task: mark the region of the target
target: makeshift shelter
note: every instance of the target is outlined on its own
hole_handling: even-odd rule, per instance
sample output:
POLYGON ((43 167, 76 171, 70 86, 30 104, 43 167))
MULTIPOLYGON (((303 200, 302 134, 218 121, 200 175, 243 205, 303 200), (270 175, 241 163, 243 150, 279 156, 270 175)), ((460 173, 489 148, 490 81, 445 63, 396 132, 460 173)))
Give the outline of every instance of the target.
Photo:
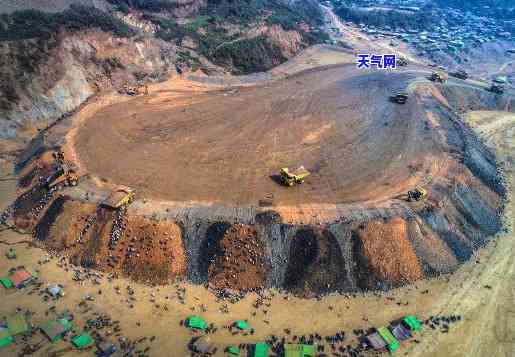
POLYGON ((196 352, 204 354, 210 354, 214 353, 215 348, 214 344, 211 341, 210 337, 206 336, 202 336, 198 338, 192 343, 192 349, 196 352))
POLYGON ((227 348, 227 353, 233 356, 239 356, 240 354, 240 348, 236 346, 231 346, 227 348))
POLYGON ((249 328, 249 326, 247 322, 243 320, 236 320, 233 325, 235 327, 240 330, 245 330, 249 328))
POLYGON ((17 314, 12 316, 7 319, 7 324, 8 330, 11 335, 11 336, 15 336, 19 334, 25 333, 29 331, 29 326, 26 320, 26 318, 24 314, 19 313, 17 314))
POLYGON ((387 344, 387 349, 392 353, 396 351, 400 346, 399 342, 386 327, 381 327, 377 329, 377 330, 380 336, 384 339, 387 344))
POLYGON ((72 329, 72 325, 68 320, 64 319, 57 320, 48 321, 48 322, 41 326, 41 329, 44 335, 52 342, 56 342, 62 339, 66 333, 72 329))
POLYGON ((5 278, 0 278, 0 283, 5 287, 3 288, 9 289, 13 287, 13 284, 9 277, 3 277, 5 278))
POLYGON ((313 345, 299 344, 284 344, 284 356, 287 357, 314 357, 315 355, 315 349, 313 345))
POLYGON ((12 260, 17 258, 17 256, 16 252, 14 248, 10 248, 6 254, 7 259, 8 259, 12 260))
POLYGON ((54 284, 55 285, 50 285, 46 290, 51 296, 55 298, 64 296, 64 292, 62 287, 60 285, 54 284))
POLYGON ((387 345, 384 339, 376 332, 373 333, 368 335, 367 335, 365 339, 366 344, 375 350, 381 350, 385 349, 387 345))
POLYGON ((422 326, 419 320, 413 315, 407 315, 402 321, 411 331, 416 332, 420 331, 422 328, 422 326))
POLYGON ((253 357, 268 357, 269 355, 270 346, 268 344, 261 342, 255 344, 253 353, 253 357))
POLYGON ((8 329, 4 328, 0 328, 0 348, 2 348, 10 345, 14 340, 10 333, 9 333, 8 329))
POLYGON ((83 333, 79 335, 72 338, 72 344, 78 349, 84 349, 92 345, 94 341, 91 337, 87 332, 83 332, 83 333))
POLYGON ((117 350, 116 346, 112 343, 108 341, 101 341, 97 346, 98 350, 96 353, 98 357, 108 357, 115 353, 117 350))
POLYGON ((186 325, 188 328, 200 330, 205 330, 207 326, 207 324, 203 319, 198 316, 194 315, 190 315, 186 320, 186 325))
POLYGON ((404 341, 412 337, 410 330, 401 323, 397 324, 394 324, 390 326, 390 330, 394 337, 399 341, 404 341))
POLYGON ((9 278, 11 281, 14 287, 18 288, 22 288, 26 286, 32 282, 35 278, 35 276, 23 268, 19 268, 10 275, 9 278))

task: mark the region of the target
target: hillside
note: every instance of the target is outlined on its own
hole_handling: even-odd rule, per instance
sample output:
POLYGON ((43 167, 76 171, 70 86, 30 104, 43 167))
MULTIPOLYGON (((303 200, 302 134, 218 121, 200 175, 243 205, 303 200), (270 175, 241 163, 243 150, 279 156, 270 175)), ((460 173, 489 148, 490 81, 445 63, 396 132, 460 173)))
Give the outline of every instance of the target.
POLYGON ((99 1, 83 2, 63 1, 50 8, 45 2, 34 2, 38 10, 28 9, 32 2, 2 4, 0 19, 0 92, 1 136, 14 137, 18 129, 30 123, 36 127, 41 119, 54 119, 73 110, 96 92, 113 86, 118 88, 127 83, 162 80, 171 73, 196 72, 206 74, 247 74, 267 70, 284 62, 309 45, 326 41, 327 35, 317 30, 322 21, 317 2, 284 3, 276 0, 256 1, 196 0, 176 2, 161 0, 149 1, 109 0, 109 2, 99 1), (12 9, 22 9, 7 14, 12 9), (46 12, 58 9, 62 11, 46 12))

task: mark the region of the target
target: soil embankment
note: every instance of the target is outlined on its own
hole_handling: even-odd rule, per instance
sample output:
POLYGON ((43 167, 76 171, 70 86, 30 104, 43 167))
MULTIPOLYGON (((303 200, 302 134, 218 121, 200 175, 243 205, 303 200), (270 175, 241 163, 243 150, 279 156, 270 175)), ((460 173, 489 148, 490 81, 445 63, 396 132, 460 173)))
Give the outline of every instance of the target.
MULTIPOLYGON (((78 188, 61 187, 46 200, 38 196, 21 198, 12 206, 11 217, 14 222, 24 222, 26 229, 35 228, 37 239, 50 248, 65 252, 74 263, 125 274, 141 281, 160 282, 182 276, 196 283, 207 283, 216 290, 246 291, 267 287, 281 287, 303 296, 372 289, 386 289, 455 270, 500 230, 504 191, 494 156, 456 115, 459 104, 452 101, 460 86, 437 86, 424 82, 416 71, 358 74, 352 66, 333 66, 304 72, 263 86, 225 89, 212 89, 196 85, 180 90, 162 85, 148 95, 118 104, 108 101, 85 117, 78 113, 81 124, 63 150, 76 160, 81 176, 78 188), (97 205, 117 183, 135 187, 138 199, 127 209, 113 211, 97 205), (304 184, 287 189, 276 182, 274 175, 280 167, 304 164, 313 173, 304 184), (405 107, 387 101, 389 93, 417 82, 405 107), (405 192, 417 186, 425 187, 430 194, 426 200, 408 203, 405 192), (259 202, 266 197, 272 206, 261 208, 259 202), (29 207, 41 201, 38 211, 29 207)), ((28 190, 37 185, 39 175, 46 175, 39 161, 49 154, 37 154, 18 167, 28 173, 22 181, 28 190)), ((47 133, 40 152, 53 151, 65 129, 58 125, 47 133)), ((499 101, 494 94, 474 89, 493 106, 499 101)))

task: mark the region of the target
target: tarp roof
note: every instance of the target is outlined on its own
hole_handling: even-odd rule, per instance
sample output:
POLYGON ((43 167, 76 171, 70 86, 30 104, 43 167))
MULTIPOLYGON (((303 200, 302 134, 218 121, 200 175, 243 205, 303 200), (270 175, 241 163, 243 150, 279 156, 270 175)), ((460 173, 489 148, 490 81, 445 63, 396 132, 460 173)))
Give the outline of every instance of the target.
POLYGON ((236 346, 230 346, 227 351, 230 355, 237 356, 241 355, 240 354, 240 348, 236 346))
POLYGON ((366 336, 367 344, 372 348, 376 350, 380 350, 385 349, 387 345, 385 341, 379 334, 380 333, 375 332, 366 336))
POLYGON ((269 355, 269 351, 270 347, 268 344, 261 342, 257 343, 256 344, 254 350, 254 357, 268 357, 269 355))
POLYGON ((381 327, 377 329, 377 330, 380 336, 384 339, 387 344, 388 349, 391 353, 398 349, 400 345, 398 341, 386 327, 381 327))
POLYGON ((12 274, 9 278, 15 287, 20 287, 24 284, 28 282, 32 279, 33 279, 33 275, 29 272, 23 268, 20 268, 12 274))
POLYGON ((0 278, 0 283, 5 287, 3 288, 9 289, 13 287, 13 283, 12 282, 8 277, 3 277, 5 278, 0 278))
POLYGON ((422 326, 419 320, 413 315, 407 315, 403 320, 404 324, 405 322, 409 328, 413 331, 420 331, 422 328, 422 326))
POLYGON ((409 329, 407 328, 402 324, 395 324, 397 325, 392 325, 390 329, 395 338, 400 341, 404 341, 412 337, 412 335, 409 329))
POLYGON ((90 335, 86 332, 83 332, 83 333, 77 336, 76 336, 72 339, 72 343, 75 347, 79 349, 83 349, 88 347, 93 344, 93 340, 90 335))
POLYGON ((315 349, 313 345, 299 344, 284 344, 285 357, 311 357, 315 356, 315 349))
POLYGON ((41 327, 42 332, 48 337, 50 341, 54 342, 60 340, 66 332, 70 331, 72 327, 71 323, 65 319, 61 319, 59 320, 55 320, 49 321, 43 325, 41 327))
POLYGON ((12 336, 15 336, 19 334, 27 332, 29 330, 29 326, 24 315, 25 314, 18 313, 18 314, 11 316, 7 319, 7 324, 9 332, 12 336))
POLYGON ((234 324, 237 328, 241 330, 245 330, 249 328, 249 326, 247 322, 243 320, 236 320, 234 324))
POLYGON ((200 317, 195 315, 192 315, 187 318, 187 326, 190 328, 199 329, 204 330, 207 326, 206 322, 200 317))
POLYGON ((4 328, 0 328, 0 348, 5 347, 9 345, 14 341, 13 337, 9 334, 8 330, 4 328))

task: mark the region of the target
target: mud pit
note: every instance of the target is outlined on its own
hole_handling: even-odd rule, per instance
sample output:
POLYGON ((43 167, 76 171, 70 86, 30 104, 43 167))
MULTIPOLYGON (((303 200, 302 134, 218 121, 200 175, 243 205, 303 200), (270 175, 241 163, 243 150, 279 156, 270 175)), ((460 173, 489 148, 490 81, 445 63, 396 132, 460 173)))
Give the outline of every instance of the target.
MULTIPOLYGON (((455 270, 500 229, 504 190, 493 155, 455 114, 466 102, 455 103, 452 97, 466 93, 470 102, 493 107, 500 100, 478 88, 463 90, 451 80, 447 86, 436 86, 424 80, 425 72, 359 73, 351 66, 334 66, 312 70, 260 86, 231 88, 157 85, 149 95, 132 99, 112 97, 102 105, 87 107, 77 114, 78 121, 51 128, 42 148, 27 150, 43 153, 32 158, 21 170, 28 173, 39 167, 53 167, 45 161, 57 146, 79 166, 82 176, 78 188, 62 188, 36 212, 30 209, 31 197, 19 200, 19 207, 13 207, 12 219, 34 229, 37 239, 49 248, 67 254, 73 263, 120 273, 145 282, 164 283, 179 276, 218 290, 247 291, 268 287, 283 288, 303 296, 374 289, 387 289, 455 270), (135 187, 138 199, 125 210, 111 211, 98 204, 117 183, 135 187), (273 178, 281 167, 302 165, 313 172, 305 184, 290 188, 279 185, 273 178), (405 106, 388 102, 390 92, 409 87, 413 93, 405 106), (427 201, 406 202, 405 193, 418 185, 430 191, 427 201), (272 206, 263 208, 257 202, 272 196, 272 206), (63 146, 62 137, 72 128, 73 135, 67 135, 63 146)), ((34 187, 38 174, 26 174, 22 187, 34 187)), ((38 171, 43 177, 48 169, 38 171)))

